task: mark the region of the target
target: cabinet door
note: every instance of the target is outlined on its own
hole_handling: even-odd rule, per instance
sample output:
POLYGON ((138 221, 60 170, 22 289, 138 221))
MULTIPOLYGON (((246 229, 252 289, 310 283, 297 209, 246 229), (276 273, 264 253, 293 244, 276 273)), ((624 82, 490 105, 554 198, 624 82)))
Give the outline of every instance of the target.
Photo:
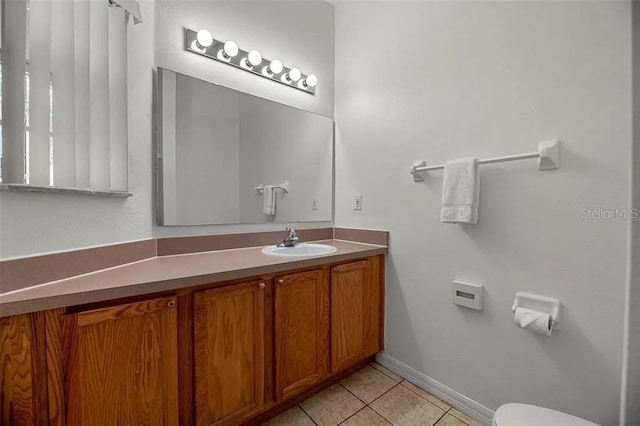
POLYGON ((331 278, 331 336, 332 372, 342 370, 379 351, 379 317, 380 297, 379 280, 373 269, 378 259, 368 259, 333 267, 331 278))
POLYGON ((328 356, 328 287, 323 269, 277 277, 275 289, 275 333, 276 355, 276 395, 278 399, 286 399, 317 383, 326 375, 328 356))
MULTIPOLYGON (((70 343, 70 351, 65 363, 67 381, 63 387, 63 403, 55 406, 65 408, 66 421, 59 418, 51 421, 55 424, 80 425, 174 425, 178 423, 177 343, 176 302, 174 298, 160 298, 151 300, 121 305, 69 315, 63 321, 68 323, 66 341, 70 343)), ((50 383, 50 395, 55 385, 50 383)))
POLYGON ((198 292, 194 296, 194 309, 195 321, 194 336, 196 407, 196 421, 198 425, 236 424, 258 412, 263 407, 264 393, 264 307, 265 282, 260 282, 234 285, 198 292))
POLYGON ((45 325, 43 312, 0 318, 0 425, 14 425, 35 426, 47 424, 48 414, 46 408, 46 389, 45 340, 45 325))

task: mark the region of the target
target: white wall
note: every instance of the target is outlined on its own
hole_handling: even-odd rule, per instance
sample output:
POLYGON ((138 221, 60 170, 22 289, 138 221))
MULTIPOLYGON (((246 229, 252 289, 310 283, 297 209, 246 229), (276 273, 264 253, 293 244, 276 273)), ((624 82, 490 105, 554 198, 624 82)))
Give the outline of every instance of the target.
MULTIPOLYGON (((334 94, 334 7, 323 0, 285 1, 223 1, 159 0, 157 4, 156 61, 158 66, 220 84, 230 88, 333 118, 334 94), (206 28, 218 39, 235 41, 243 49, 258 49, 267 59, 279 59, 286 65, 295 65, 305 73, 315 73, 319 80, 315 96, 277 84, 184 50, 184 28, 198 29, 206 28)), ((255 224, 251 225, 226 225, 175 227, 159 227, 154 225, 154 235, 161 236, 192 235, 273 230, 283 229, 284 224, 255 224)), ((316 227, 331 226, 332 222, 321 222, 305 223, 303 227, 316 227)))
POLYGON ((386 353, 493 410, 509 401, 529 402, 569 412, 606 425, 616 424, 619 412, 628 224, 625 220, 581 220, 581 208, 623 208, 629 205, 631 126, 631 23, 629 2, 341 2, 336 5, 336 225, 389 229, 391 241, 387 280, 386 353), (442 172, 434 172, 424 183, 414 183, 407 171, 412 161, 423 159, 432 164, 467 156, 487 157, 534 151, 538 141, 558 137, 564 141, 561 170, 539 173, 534 161, 482 166, 480 224, 468 226, 439 223, 442 172), (517 290, 558 297, 566 307, 561 329, 547 338, 514 327, 510 308, 517 290), (450 281, 455 278, 485 284, 485 311, 472 311, 450 304, 450 281), (353 194, 363 194, 363 212, 352 210, 353 194))
POLYGON ((154 53, 153 49, 155 5, 153 1, 142 0, 141 5, 144 22, 128 28, 128 116, 129 190, 135 195, 127 200, 94 196, 33 193, 0 192, 0 258, 4 259, 41 253, 148 238, 152 235, 152 220, 153 210, 151 193, 152 181, 151 165, 152 151, 152 110, 154 53))

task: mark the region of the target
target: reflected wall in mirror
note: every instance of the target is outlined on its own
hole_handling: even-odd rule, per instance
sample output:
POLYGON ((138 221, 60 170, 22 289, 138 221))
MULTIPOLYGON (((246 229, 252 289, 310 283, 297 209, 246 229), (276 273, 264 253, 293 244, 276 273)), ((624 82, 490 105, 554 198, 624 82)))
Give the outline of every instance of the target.
POLYGON ((329 118, 233 90, 185 75, 160 68, 158 78, 159 83, 158 110, 158 150, 159 224, 167 226, 187 225, 332 221, 333 201, 333 121, 329 118), (261 185, 279 185, 288 182, 288 192, 279 188, 274 189, 275 207, 270 210, 264 203, 270 191, 258 191, 261 185))

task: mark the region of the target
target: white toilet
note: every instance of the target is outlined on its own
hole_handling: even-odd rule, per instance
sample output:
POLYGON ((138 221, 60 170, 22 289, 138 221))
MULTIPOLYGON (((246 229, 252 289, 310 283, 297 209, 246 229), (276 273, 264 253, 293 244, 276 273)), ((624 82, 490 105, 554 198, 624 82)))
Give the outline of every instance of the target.
POLYGON ((501 406, 496 410, 493 419, 493 426, 599 426, 592 422, 564 413, 550 409, 533 405, 517 403, 509 403, 501 406))

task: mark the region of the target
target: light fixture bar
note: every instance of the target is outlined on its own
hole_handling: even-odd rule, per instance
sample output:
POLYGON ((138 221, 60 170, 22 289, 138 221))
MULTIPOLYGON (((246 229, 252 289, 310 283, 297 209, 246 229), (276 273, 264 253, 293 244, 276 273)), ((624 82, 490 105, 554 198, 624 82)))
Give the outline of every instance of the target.
MULTIPOLYGON (((251 65, 249 58, 249 52, 238 48, 233 42, 232 49, 233 54, 237 48, 237 54, 232 56, 225 54, 225 42, 212 38, 212 42, 208 46, 204 46, 198 43, 197 32, 190 29, 185 29, 185 50, 189 51, 243 70, 284 85, 314 95, 316 87, 317 79, 314 75, 301 74, 297 68, 289 68, 282 65, 280 61, 263 58, 259 65, 251 65), (279 64, 282 68, 282 71, 273 73, 269 71, 272 61, 276 72, 279 64), (293 73, 290 77, 289 74, 293 69, 293 73)), ((253 54, 251 59, 255 59, 256 54, 253 54)))

